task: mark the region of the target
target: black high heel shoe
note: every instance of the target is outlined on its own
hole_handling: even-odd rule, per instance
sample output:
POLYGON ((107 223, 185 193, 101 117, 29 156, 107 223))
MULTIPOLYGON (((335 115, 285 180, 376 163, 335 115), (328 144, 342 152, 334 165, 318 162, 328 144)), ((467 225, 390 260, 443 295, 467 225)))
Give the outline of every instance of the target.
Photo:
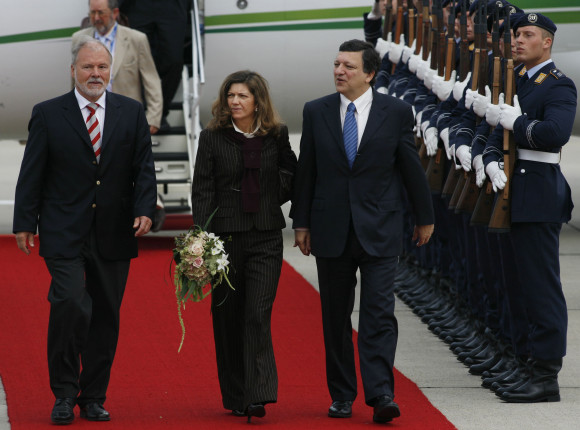
POLYGON ((255 403, 257 404, 251 404, 247 406, 246 413, 248 417, 247 423, 251 423, 251 419, 253 415, 254 416, 260 418, 264 417, 266 413, 264 405, 259 403, 255 403))

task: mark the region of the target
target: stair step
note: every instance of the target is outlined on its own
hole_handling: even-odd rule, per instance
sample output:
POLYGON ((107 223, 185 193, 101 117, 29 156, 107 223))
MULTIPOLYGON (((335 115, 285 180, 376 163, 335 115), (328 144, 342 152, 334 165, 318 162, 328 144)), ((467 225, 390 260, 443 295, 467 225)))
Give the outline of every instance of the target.
POLYGON ((177 126, 173 127, 173 126, 166 129, 160 129, 156 135, 154 136, 173 135, 185 135, 186 131, 185 126, 177 126))
POLYGON ((188 154, 187 152, 154 152, 153 155, 154 161, 189 161, 188 154))

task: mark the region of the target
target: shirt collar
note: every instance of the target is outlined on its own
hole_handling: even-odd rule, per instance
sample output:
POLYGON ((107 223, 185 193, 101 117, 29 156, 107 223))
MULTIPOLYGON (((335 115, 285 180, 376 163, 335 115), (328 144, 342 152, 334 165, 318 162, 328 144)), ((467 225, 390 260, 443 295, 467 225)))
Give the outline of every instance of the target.
POLYGON ((259 129, 261 125, 261 123, 258 123, 256 127, 252 133, 246 133, 244 132, 236 126, 236 125, 232 118, 232 124, 234 128, 235 131, 241 133, 247 138, 251 138, 255 137, 255 134, 259 129))
POLYGON ((109 40, 107 39, 113 40, 116 35, 117 28, 119 24, 115 22, 115 23, 111 28, 108 33, 104 34, 106 35, 101 35, 95 28, 94 33, 94 37, 102 41, 103 40, 109 40))
MULTIPOLYGON (((372 101, 373 97, 372 87, 370 87, 360 96, 356 100, 352 101, 356 107, 356 111, 360 113, 368 107, 372 101)), ((348 98, 342 94, 340 94, 341 103, 341 107, 346 111, 348 106, 351 102, 348 98)))
POLYGON ((536 72, 537 72, 546 65, 552 62, 552 60, 551 58, 527 70, 527 72, 528 78, 529 78, 533 77, 536 72))
MULTIPOLYGON (((81 110, 85 108, 87 105, 91 103, 91 102, 81 95, 76 87, 75 86, 74 92, 78 103, 81 110)), ((101 108, 105 109, 106 99, 106 90, 96 102, 101 108)))

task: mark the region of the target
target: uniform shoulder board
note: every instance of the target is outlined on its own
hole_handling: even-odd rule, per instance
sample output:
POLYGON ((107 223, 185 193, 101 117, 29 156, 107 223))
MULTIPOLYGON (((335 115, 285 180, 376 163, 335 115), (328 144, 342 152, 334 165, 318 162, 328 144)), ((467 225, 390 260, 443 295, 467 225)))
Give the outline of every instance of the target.
POLYGON ((557 79, 559 79, 565 77, 565 76, 559 69, 555 68, 550 71, 551 72, 549 73, 557 79))
POLYGON ((519 72, 519 76, 522 77, 527 71, 525 65, 519 72))
POLYGON ((534 83, 538 85, 542 83, 548 75, 545 73, 540 73, 536 79, 535 78, 534 83))

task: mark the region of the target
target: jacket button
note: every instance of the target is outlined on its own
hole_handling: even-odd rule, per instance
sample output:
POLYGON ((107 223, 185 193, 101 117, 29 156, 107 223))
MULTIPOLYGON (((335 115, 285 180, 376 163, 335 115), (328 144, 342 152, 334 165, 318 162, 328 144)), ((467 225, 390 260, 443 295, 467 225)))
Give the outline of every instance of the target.
POLYGON ((98 179, 96 182, 96 185, 100 185, 101 183, 98 179))
POLYGON ((96 208, 97 205, 94 203, 92 204, 92 208, 96 208))
POLYGON ((525 173, 525 169, 521 169, 521 172, 522 174, 525 173))
POLYGON ((92 161, 93 166, 94 165, 97 165, 97 161, 92 161))

